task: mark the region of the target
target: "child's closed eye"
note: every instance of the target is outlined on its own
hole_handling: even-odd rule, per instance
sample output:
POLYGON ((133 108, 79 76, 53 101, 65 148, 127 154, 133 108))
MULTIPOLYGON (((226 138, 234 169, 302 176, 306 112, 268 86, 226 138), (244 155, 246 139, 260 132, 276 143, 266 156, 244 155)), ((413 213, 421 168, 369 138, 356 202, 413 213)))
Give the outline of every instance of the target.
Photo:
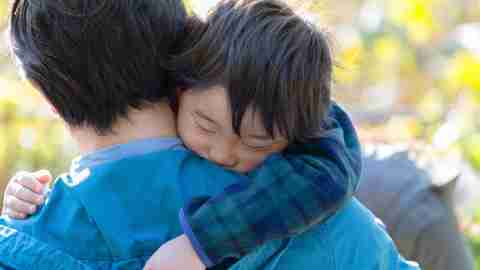
POLYGON ((198 112, 192 114, 194 124, 201 132, 209 134, 214 134, 216 133, 216 129, 213 124, 212 121, 213 120, 207 119, 203 114, 199 114, 198 112))
POLYGON ((261 151, 270 150, 273 144, 271 143, 265 144, 256 143, 258 144, 252 143, 250 143, 242 142, 242 145, 251 150, 257 151, 261 151))
POLYGON ((211 128, 212 127, 208 127, 205 125, 198 122, 200 121, 195 120, 194 122, 196 127, 202 132, 205 133, 210 134, 214 134, 216 133, 215 129, 211 128))
POLYGON ((195 122, 195 126, 201 131, 208 134, 214 134, 217 132, 214 130, 204 126, 201 124, 199 124, 196 120, 195 122))

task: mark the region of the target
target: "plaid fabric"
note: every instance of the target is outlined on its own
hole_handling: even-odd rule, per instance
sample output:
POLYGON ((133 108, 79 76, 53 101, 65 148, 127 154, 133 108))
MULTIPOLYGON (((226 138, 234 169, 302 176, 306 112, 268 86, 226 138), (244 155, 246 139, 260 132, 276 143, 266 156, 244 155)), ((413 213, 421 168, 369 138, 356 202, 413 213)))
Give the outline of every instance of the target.
POLYGON ((296 235, 303 232, 313 225, 324 221, 343 205, 353 194, 357 188, 361 171, 361 149, 355 130, 347 114, 337 104, 332 104, 326 126, 326 131, 307 144, 291 145, 284 153, 272 156, 264 164, 249 175, 249 180, 240 182, 227 188, 223 193, 213 198, 197 198, 184 210, 186 220, 195 239, 213 265, 221 263, 225 259, 231 257, 241 257, 267 241, 296 235))

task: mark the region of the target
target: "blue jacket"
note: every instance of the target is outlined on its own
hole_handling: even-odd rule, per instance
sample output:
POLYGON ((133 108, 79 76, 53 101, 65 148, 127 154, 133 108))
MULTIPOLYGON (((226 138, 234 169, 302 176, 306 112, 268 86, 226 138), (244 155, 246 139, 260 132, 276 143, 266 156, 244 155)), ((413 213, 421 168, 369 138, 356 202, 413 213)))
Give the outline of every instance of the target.
MULTIPOLYGON (((221 191, 226 185, 232 184, 235 179, 234 175, 219 168, 183 150, 169 150, 134 156, 112 161, 102 162, 89 168, 84 168, 75 173, 63 175, 55 183, 47 201, 37 215, 22 221, 16 220, 0 219, 0 224, 5 232, 0 239, 0 263, 21 270, 33 269, 29 266, 44 260, 52 261, 50 255, 46 256, 44 250, 55 250, 69 255, 77 260, 76 264, 88 266, 94 269, 141 269, 146 261, 162 243, 182 233, 178 218, 178 210, 192 197, 211 195, 221 191), (16 250, 15 254, 11 252, 13 246, 16 250)), ((37 269, 74 269, 57 262, 61 268, 42 267, 37 269)), ((70 264, 67 259, 64 264, 70 264)))
MULTIPOLYGON (((141 269, 146 261, 160 245, 182 233, 178 217, 178 210, 192 198, 218 194, 226 187, 238 182, 238 175, 226 171, 184 150, 162 150, 138 151, 138 145, 134 143, 109 152, 106 159, 97 158, 85 163, 74 163, 70 172, 57 180, 46 203, 35 216, 27 220, 17 221, 0 218, 0 269, 30 270, 85 269, 141 269)), ((269 242, 236 263, 231 269, 266 269, 270 270, 293 269, 314 269, 318 264, 324 269, 358 269, 367 270, 419 269, 401 259, 391 240, 371 214, 356 201, 352 200, 326 223, 314 226, 311 230, 291 239, 269 242)))

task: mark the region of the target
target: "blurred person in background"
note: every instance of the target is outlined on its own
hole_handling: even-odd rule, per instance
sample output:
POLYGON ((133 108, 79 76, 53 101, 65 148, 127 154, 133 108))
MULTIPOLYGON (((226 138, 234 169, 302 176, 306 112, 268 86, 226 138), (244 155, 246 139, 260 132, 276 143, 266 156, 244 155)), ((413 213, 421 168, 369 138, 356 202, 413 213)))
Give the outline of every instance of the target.
POLYGON ((372 144, 366 146, 364 158, 364 170, 357 197, 383 221, 403 256, 410 260, 417 261, 424 270, 474 270, 474 261, 471 251, 467 245, 460 230, 454 210, 457 200, 454 199, 455 189, 460 185, 468 184, 467 175, 463 175, 461 169, 450 161, 438 159, 431 160, 432 155, 425 149, 417 150, 396 145, 372 144), (421 158, 428 155, 426 160, 421 158))

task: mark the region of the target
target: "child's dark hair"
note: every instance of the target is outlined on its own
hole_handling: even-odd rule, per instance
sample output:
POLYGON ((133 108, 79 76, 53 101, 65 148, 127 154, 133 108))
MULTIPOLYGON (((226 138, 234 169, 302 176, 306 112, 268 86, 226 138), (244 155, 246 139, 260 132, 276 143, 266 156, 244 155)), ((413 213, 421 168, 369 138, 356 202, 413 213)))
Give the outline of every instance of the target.
POLYGON ((313 25, 303 19, 284 3, 274 0, 224 0, 210 13, 204 24, 198 23, 197 29, 192 36, 194 40, 190 48, 176 58, 178 81, 186 88, 203 88, 213 85, 220 85, 226 88, 232 111, 233 128, 238 134, 244 113, 249 106, 258 111, 269 134, 273 137, 275 129, 292 141, 305 140, 321 130, 322 124, 330 104, 330 93, 332 77, 332 57, 326 36, 313 25))
POLYGON ((93 127, 100 134, 112 131, 112 126, 119 117, 127 117, 128 110, 157 102, 174 94, 174 87, 170 79, 171 74, 167 70, 167 62, 185 33, 186 11, 181 0, 15 0, 12 7, 10 20, 11 28, 10 32, 13 51, 27 77, 37 87, 69 125, 93 127))

